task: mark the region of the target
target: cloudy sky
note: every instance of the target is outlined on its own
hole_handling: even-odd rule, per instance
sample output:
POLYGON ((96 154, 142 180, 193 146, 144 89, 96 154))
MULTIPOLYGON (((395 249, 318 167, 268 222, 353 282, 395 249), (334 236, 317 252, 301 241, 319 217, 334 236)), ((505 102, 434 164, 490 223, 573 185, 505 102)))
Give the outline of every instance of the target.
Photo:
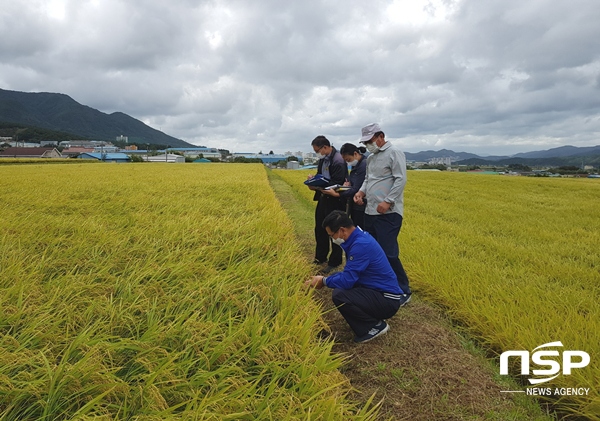
POLYGON ((166 133, 194 144, 227 148, 235 152, 310 151, 310 142, 316 135, 324 134, 337 146, 358 140, 361 126, 379 121, 388 139, 406 151, 449 149, 484 154, 508 154, 567 145, 584 146, 600 145, 600 6, 596 0, 297 0, 0 0, 0 88, 30 92, 59 92, 106 113, 122 111, 166 133))

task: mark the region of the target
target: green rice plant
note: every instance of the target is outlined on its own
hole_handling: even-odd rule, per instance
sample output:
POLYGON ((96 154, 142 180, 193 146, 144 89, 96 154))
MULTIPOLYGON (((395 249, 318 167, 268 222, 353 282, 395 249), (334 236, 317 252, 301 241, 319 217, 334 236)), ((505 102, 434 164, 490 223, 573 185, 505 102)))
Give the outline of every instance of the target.
POLYGON ((0 223, 0 420, 120 419, 182 419, 365 420, 374 418, 376 406, 357 408, 345 398, 351 387, 338 370, 343 359, 330 353, 332 344, 315 338, 322 325, 320 310, 301 287, 310 272, 296 243, 292 225, 272 193, 262 165, 90 165, 12 166, 0 167, 0 208, 4 216, 0 223))
POLYGON ((313 203, 315 207, 317 202, 313 201, 315 191, 310 190, 306 185, 302 184, 306 181, 309 174, 316 175, 316 169, 306 170, 292 170, 274 169, 273 172, 283 179, 302 197, 307 201, 313 203))
POLYGON ((572 376, 561 375, 549 384, 552 388, 573 387, 590 387, 589 396, 557 396, 556 404, 564 410, 589 417, 597 417, 600 412, 600 395, 596 388, 600 381, 597 363, 600 357, 600 249, 600 222, 599 213, 600 183, 586 179, 546 179, 521 177, 479 176, 471 174, 410 172, 405 197, 405 220, 400 239, 400 255, 416 288, 430 300, 447 307, 455 318, 467 324, 489 347, 499 353, 508 350, 532 350, 542 344, 561 340, 567 350, 581 350, 590 354, 591 362, 586 368, 574 370, 572 376))

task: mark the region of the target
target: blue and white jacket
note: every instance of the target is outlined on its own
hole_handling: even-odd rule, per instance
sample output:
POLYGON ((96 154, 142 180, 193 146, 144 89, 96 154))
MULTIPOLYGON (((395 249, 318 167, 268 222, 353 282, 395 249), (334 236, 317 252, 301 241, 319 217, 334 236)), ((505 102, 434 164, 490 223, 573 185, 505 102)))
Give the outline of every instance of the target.
POLYGON ((395 275, 382 248, 370 234, 364 231, 359 227, 357 227, 345 242, 341 244, 346 254, 346 264, 343 272, 339 272, 325 278, 324 282, 327 287, 332 288, 349 289, 357 287, 362 287, 383 292, 386 297, 394 299, 398 295, 404 293, 399 286, 395 275))

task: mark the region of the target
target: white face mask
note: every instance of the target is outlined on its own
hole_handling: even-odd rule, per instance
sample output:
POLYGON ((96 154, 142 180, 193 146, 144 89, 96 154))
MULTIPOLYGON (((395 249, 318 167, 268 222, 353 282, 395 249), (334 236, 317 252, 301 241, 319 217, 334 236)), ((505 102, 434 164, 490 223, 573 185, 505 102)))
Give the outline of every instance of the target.
POLYGON ((353 161, 348 163, 349 166, 353 166, 357 165, 358 161, 359 160, 353 160, 353 161))
POLYGON ((332 239, 332 242, 337 245, 339 246, 345 242, 346 241, 342 238, 335 238, 337 239, 332 239))
POLYGON ((373 142, 369 143, 367 143, 366 146, 367 150, 371 153, 375 153, 379 152, 380 148, 373 142))
POLYGON ((319 154, 321 159, 322 159, 328 156, 327 154, 323 154, 321 153, 319 154))

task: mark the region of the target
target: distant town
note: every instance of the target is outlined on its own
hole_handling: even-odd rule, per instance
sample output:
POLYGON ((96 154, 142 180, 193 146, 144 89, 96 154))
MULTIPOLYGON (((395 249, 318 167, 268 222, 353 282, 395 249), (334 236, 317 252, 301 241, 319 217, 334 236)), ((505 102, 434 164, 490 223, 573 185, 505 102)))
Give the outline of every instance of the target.
MULTIPOLYGON (((203 147, 182 147, 172 148, 165 145, 143 144, 129 144, 127 136, 117 136, 114 142, 91 140, 43 141, 38 143, 17 141, 10 137, 0 137, 0 164, 8 159, 19 160, 44 159, 55 160, 76 159, 120 163, 136 162, 193 163, 227 162, 234 163, 261 163, 273 168, 302 169, 315 168, 319 158, 314 152, 289 151, 282 154, 256 152, 232 152, 226 149, 203 147)), ((424 171, 448 171, 521 176, 552 177, 579 177, 600 178, 598 166, 590 165, 574 166, 566 165, 554 167, 546 165, 529 166, 522 164, 514 164, 502 165, 491 162, 477 165, 459 164, 460 157, 456 156, 430 158, 426 161, 407 160, 407 168, 411 170, 424 171)))

